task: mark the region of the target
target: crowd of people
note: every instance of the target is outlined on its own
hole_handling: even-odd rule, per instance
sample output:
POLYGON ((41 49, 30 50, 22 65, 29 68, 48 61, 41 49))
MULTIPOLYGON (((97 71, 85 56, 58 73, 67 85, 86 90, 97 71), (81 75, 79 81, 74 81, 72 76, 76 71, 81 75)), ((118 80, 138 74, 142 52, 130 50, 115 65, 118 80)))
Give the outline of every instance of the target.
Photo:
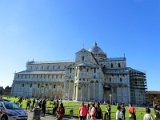
MULTIPOLYGON (((78 110, 78 114, 79 120, 111 120, 111 105, 109 104, 106 105, 105 113, 103 110, 103 113, 99 102, 95 103, 96 102, 90 103, 89 102, 87 106, 83 101, 78 110)), ((31 102, 31 99, 26 99, 26 110, 34 110, 34 108, 41 108, 41 113, 44 117, 46 113, 46 99, 33 99, 31 102)), ((57 120, 62 120, 65 113, 65 109, 62 102, 62 100, 60 104, 59 105, 59 100, 54 100, 53 103, 53 107, 52 112, 53 116, 56 116, 57 120)), ((114 116, 115 116, 116 120, 126 120, 126 109, 124 104, 123 103, 121 104, 117 104, 117 110, 114 116)), ((128 108, 129 116, 129 120, 136 120, 136 110, 135 108, 131 103, 128 108)), ((146 108, 146 112, 144 116, 143 115, 143 120, 153 120, 153 118, 150 113, 150 108, 146 108)), ((21 103, 23 99, 21 97, 19 100, 19 103, 21 103)))
MULTIPOLYGON (((88 103, 88 108, 84 103, 84 101, 81 106, 79 108, 79 119, 82 120, 103 120, 101 119, 107 120, 111 120, 111 106, 108 104, 107 103, 106 110, 104 116, 104 118, 102 112, 100 105, 100 103, 92 103, 90 106, 88 103)), ((117 107, 117 111, 115 115, 116 116, 116 120, 126 120, 126 109, 123 103, 122 104, 118 104, 117 107)), ((136 120, 136 112, 135 108, 131 103, 128 108, 129 116, 129 120, 136 120)), ((146 112, 144 116, 143 115, 143 120, 153 120, 153 118, 151 114, 150 113, 150 108, 146 108, 146 112)))
POLYGON ((104 118, 106 120, 111 120, 111 106, 112 105, 108 104, 107 103, 106 110, 103 118, 103 113, 101 107, 100 108, 100 104, 99 102, 95 103, 94 102, 90 104, 89 103, 87 107, 84 103, 84 101, 81 106, 79 108, 79 112, 78 116, 79 114, 79 119, 82 120, 102 120, 104 118))
MULTIPOLYGON (((41 110, 41 114, 44 118, 45 117, 46 111, 46 104, 47 100, 45 99, 33 99, 32 102, 30 98, 26 98, 20 97, 17 103, 18 105, 22 107, 22 102, 25 98, 26 102, 26 110, 33 111, 37 108, 41 110)), ((59 100, 55 100, 54 102, 53 100, 53 107, 52 112, 53 116, 56 116, 57 118, 57 120, 62 120, 62 119, 64 115, 65 111, 62 101, 59 106, 59 100)))

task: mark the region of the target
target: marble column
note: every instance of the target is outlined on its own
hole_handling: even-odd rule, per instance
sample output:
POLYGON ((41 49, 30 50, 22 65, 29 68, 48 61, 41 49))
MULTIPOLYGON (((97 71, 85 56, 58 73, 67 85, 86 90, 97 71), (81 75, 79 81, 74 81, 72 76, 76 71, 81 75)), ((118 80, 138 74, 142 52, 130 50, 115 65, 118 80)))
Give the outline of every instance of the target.
POLYGON ((98 93, 99 91, 98 95, 100 95, 98 97, 101 102, 103 100, 103 96, 104 92, 102 83, 100 82, 98 83, 99 89, 98 93))
POLYGON ((94 96, 94 100, 96 100, 96 82, 94 82, 93 85, 94 96))
POLYGON ((79 101, 78 100, 78 95, 79 97, 78 90, 79 88, 77 87, 79 87, 77 83, 75 90, 76 88, 76 95, 75 100, 79 101))
POLYGON ((90 84, 88 82, 87 86, 88 90, 88 100, 90 100, 90 84))

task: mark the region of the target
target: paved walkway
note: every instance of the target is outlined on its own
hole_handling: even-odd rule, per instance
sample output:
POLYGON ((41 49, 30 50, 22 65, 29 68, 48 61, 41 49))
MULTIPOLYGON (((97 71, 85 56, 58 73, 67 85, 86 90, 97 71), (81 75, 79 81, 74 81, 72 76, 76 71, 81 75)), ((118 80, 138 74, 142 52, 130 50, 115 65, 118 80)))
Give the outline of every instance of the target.
MULTIPOLYGON (((45 117, 41 117, 41 120, 56 120, 56 117, 55 117, 51 115, 48 115, 48 113, 45 117)), ((27 111, 28 113, 28 120, 33 120, 33 112, 27 111)), ((75 118, 70 119, 72 118, 65 118, 62 120, 79 120, 75 118)))

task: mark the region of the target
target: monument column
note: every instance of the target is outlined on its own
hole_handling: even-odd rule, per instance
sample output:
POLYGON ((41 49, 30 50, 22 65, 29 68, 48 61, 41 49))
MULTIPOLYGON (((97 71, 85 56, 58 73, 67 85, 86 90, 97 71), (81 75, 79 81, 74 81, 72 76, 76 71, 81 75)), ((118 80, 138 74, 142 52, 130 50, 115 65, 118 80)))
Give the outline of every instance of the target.
POLYGON ((68 93, 69 85, 68 87, 68 83, 67 79, 64 83, 64 97, 68 99, 68 93))
POLYGON ((102 83, 101 82, 97 83, 99 84, 99 92, 98 90, 99 94, 98 92, 99 96, 98 97, 100 101, 103 100, 103 96, 104 92, 102 83))
POLYGON ((68 81, 68 99, 70 99, 70 81, 68 81))
POLYGON ((93 86, 94 96, 94 100, 96 100, 96 82, 94 80, 93 86))
POLYGON ((78 84, 77 84, 75 88, 76 91, 75 100, 79 101, 78 100, 78 95, 79 97, 78 90, 79 88, 77 87, 79 87, 78 84))
POLYGON ((87 83, 88 95, 88 100, 90 100, 90 85, 91 84, 87 83))

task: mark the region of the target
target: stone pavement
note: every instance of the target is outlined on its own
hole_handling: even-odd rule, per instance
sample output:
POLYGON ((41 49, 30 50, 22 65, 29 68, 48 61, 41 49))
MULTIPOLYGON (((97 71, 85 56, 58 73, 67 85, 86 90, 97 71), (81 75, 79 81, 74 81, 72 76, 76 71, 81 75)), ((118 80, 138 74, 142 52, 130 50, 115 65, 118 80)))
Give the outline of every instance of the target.
MULTIPOLYGON (((45 117, 41 117, 41 120, 56 120, 56 117, 51 115, 46 114, 46 116, 45 117)), ((33 112, 27 111, 28 113, 28 120, 33 120, 33 112)), ((73 119, 69 118, 63 118, 63 120, 79 120, 76 118, 71 118, 73 119)))

